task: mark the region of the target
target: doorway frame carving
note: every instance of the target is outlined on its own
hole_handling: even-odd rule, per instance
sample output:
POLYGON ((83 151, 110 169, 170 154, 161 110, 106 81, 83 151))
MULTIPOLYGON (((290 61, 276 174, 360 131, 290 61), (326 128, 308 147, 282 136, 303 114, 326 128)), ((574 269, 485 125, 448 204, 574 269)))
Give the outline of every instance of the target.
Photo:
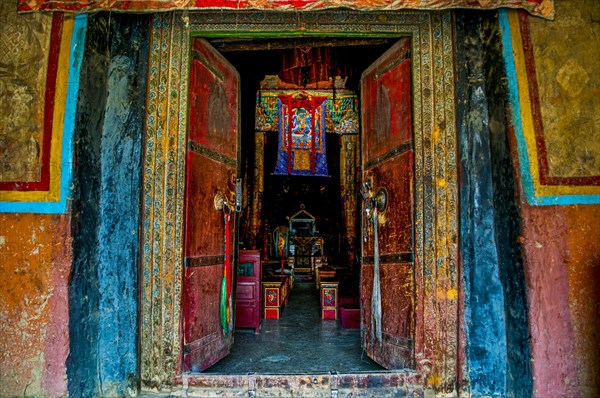
POLYGON ((181 313, 183 254, 183 229, 190 45, 193 36, 214 36, 266 37, 301 36, 390 37, 411 36, 411 50, 415 168, 415 283, 414 304, 415 324, 414 349, 417 383, 441 391, 452 391, 460 377, 457 363, 462 345, 459 338, 458 200, 454 47, 451 11, 409 11, 363 12, 347 10, 276 12, 249 10, 213 11, 195 12, 180 11, 156 14, 152 20, 143 178, 143 247, 140 275, 140 373, 142 388, 164 390, 181 383, 182 340, 181 313))

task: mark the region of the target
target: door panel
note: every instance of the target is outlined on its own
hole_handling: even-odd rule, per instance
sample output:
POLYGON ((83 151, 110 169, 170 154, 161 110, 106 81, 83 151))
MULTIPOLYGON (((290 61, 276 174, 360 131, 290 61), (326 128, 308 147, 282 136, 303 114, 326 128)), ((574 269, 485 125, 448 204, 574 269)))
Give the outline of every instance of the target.
POLYGON ((186 186, 186 214, 187 218, 186 229, 186 241, 184 254, 186 258, 191 258, 217 255, 223 257, 224 231, 223 213, 214 209, 213 200, 216 192, 227 189, 230 176, 235 173, 235 168, 204 155, 199 154, 188 148, 186 186))
POLYGON ((361 289, 362 295, 361 299, 362 309, 361 318, 363 322, 364 334, 363 346, 370 357, 382 366, 388 369, 413 368, 413 338, 412 305, 413 288, 412 277, 412 265, 405 263, 380 264, 381 291, 382 301, 382 345, 377 341, 371 341, 371 325, 364 322, 371 319, 371 296, 373 276, 373 264, 364 264, 362 271, 361 289))
POLYGON ((363 73, 361 82, 363 181, 370 181, 375 193, 381 186, 387 190, 387 208, 378 218, 379 272, 378 276, 381 289, 381 342, 377 339, 371 314, 372 295, 374 283, 374 265, 375 261, 373 224, 363 215, 364 230, 367 234, 367 241, 362 240, 361 283, 361 325, 364 349, 370 357, 387 369, 414 367, 414 253, 413 230, 413 187, 414 175, 412 117, 410 49, 410 38, 403 38, 363 73))
POLYGON ((238 149, 236 136, 239 124, 238 112, 239 106, 239 74, 227 60, 203 39, 196 38, 193 42, 192 55, 192 68, 190 76, 190 89, 189 140, 193 141, 231 159, 236 159, 238 149))
MULTIPOLYGON (((233 341, 232 326, 223 328, 221 320, 221 297, 226 260, 225 241, 226 222, 223 211, 215 208, 215 196, 219 193, 232 203, 233 179, 239 172, 238 164, 239 154, 239 114, 238 110, 239 80, 238 74, 232 66, 203 39, 193 39, 190 76, 190 86, 189 129, 187 147, 185 212, 184 281, 183 297, 184 335, 184 371, 201 371, 211 366, 228 354, 233 341)), ((229 222, 228 247, 235 248, 235 212, 231 212, 229 222)), ((233 260, 233 253, 231 248, 227 255, 231 264, 233 260)), ((229 320, 233 319, 233 306, 230 306, 229 320)))
POLYGON ((184 352, 184 370, 195 372, 204 370, 228 355, 231 342, 229 337, 224 335, 220 320, 220 297, 219 293, 221 288, 223 275, 223 264, 201 266, 186 266, 184 276, 185 336, 186 342, 184 352))
POLYGON ((364 72, 361 81, 361 100, 363 111, 361 116, 363 125, 362 148, 363 159, 366 163, 375 161, 381 156, 395 149, 397 150, 400 145, 412 142, 412 101, 410 47, 410 39, 404 38, 397 43, 364 72))

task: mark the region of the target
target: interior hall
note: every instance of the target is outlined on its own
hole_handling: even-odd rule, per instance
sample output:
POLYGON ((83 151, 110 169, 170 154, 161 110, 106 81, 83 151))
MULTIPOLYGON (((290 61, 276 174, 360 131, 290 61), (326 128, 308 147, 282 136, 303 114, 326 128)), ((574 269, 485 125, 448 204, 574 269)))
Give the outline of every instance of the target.
MULTIPOLYGON (((251 371, 284 372, 375 370, 383 369, 367 357, 360 348, 359 317, 360 273, 358 259, 360 244, 357 232, 361 225, 359 204, 360 172, 359 136, 360 120, 359 85, 362 72, 396 42, 398 38, 376 39, 352 38, 300 38, 243 40, 232 38, 208 40, 240 73, 242 172, 248 205, 242 217, 239 240, 240 256, 237 274, 238 286, 236 313, 236 336, 229 356, 205 371, 209 372, 244 373, 251 371), (281 138, 275 109, 265 110, 275 100, 285 95, 298 98, 321 97, 328 103, 324 124, 324 153, 325 171, 302 170, 295 174, 282 169, 279 148, 281 138), (247 269, 243 269, 246 256, 250 257, 257 252, 261 254, 260 270, 262 289, 282 274, 293 280, 290 284, 285 303, 276 309, 263 307, 258 321, 250 322, 245 300, 247 269), (331 310, 322 311, 320 282, 332 282, 334 316, 331 310), (340 154, 347 139, 344 134, 353 135, 352 153, 340 154)), ((268 297, 266 290, 259 301, 268 297)))

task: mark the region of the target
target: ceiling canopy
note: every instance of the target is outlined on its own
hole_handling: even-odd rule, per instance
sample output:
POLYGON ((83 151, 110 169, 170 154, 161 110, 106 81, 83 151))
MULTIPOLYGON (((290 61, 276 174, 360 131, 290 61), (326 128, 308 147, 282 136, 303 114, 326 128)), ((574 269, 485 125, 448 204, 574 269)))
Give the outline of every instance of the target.
POLYGON ((492 9, 504 7, 524 9, 533 15, 549 19, 554 19, 554 0, 18 0, 18 12, 39 11, 57 11, 90 12, 105 10, 124 12, 154 12, 176 10, 222 9, 227 10, 239 9, 280 10, 296 11, 343 7, 359 10, 391 10, 414 9, 429 10, 459 8, 482 9, 492 9))

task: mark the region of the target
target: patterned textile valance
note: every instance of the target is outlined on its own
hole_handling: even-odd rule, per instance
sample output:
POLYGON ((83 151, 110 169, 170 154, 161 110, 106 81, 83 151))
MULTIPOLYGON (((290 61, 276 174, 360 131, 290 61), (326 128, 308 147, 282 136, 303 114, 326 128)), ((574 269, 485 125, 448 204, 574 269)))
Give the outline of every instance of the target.
POLYGON ((222 9, 250 9, 273 10, 311 10, 328 8, 345 7, 358 10, 390 10, 413 9, 430 10, 459 8, 482 9, 492 9, 505 7, 526 9, 530 14, 549 19, 554 19, 554 0, 387 0, 18 0, 18 11, 23 12, 32 11, 59 10, 81 12, 92 12, 100 10, 108 10, 126 12, 150 12, 176 10, 222 9))
POLYGON ((343 89, 335 91, 335 97, 332 90, 262 90, 257 93, 257 101, 255 121, 255 130, 264 132, 271 131, 278 131, 279 123, 279 111, 280 95, 290 95, 300 92, 310 96, 325 97, 324 105, 325 107, 325 120, 326 122, 325 131, 329 133, 346 134, 358 134, 359 130, 357 109, 358 111, 357 95, 352 91, 343 89))

